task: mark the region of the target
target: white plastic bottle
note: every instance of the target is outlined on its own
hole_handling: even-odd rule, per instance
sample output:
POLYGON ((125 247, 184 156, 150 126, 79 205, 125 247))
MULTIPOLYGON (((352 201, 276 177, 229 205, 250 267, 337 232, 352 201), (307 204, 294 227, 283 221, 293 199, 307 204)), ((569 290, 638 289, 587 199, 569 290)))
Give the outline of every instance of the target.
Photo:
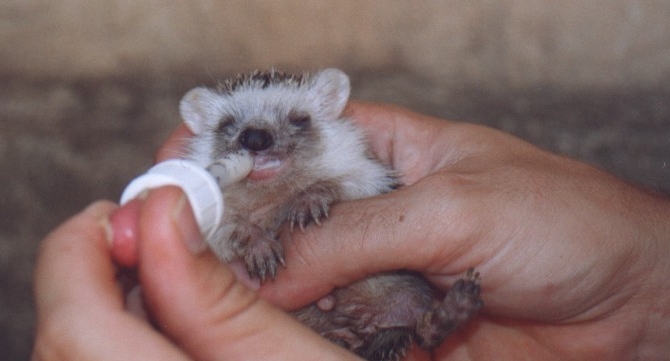
POLYGON ((177 186, 183 190, 189 201, 198 225, 203 236, 208 241, 214 236, 222 221, 224 208, 224 202, 221 190, 230 184, 239 181, 249 174, 253 166, 253 157, 245 151, 237 154, 232 154, 215 162, 204 168, 191 161, 183 159, 173 159, 156 164, 145 173, 131 181, 123 192, 120 202, 122 205, 135 198, 143 192, 153 188, 170 185, 177 186))

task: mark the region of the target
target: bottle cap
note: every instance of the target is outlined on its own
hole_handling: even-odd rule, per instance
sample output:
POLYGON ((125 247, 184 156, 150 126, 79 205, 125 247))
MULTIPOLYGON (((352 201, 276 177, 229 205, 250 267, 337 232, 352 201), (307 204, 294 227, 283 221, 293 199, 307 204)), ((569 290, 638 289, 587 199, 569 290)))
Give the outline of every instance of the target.
MULTIPOLYGON (((228 185, 220 182, 220 176, 216 178, 205 169, 194 162, 182 159, 174 159, 159 163, 149 169, 146 173, 131 181, 122 194, 120 203, 124 204, 133 199, 146 190, 168 185, 178 186, 184 191, 189 201, 198 225, 202 234, 208 241, 213 238, 223 219, 224 204, 221 187, 228 185)), ((243 166, 227 167, 236 174, 228 174, 225 180, 229 183, 242 179, 250 172, 253 165, 253 159, 247 155, 246 159, 242 157, 234 157, 234 160, 244 159, 243 166)), ((221 171, 221 167, 217 166, 217 170, 221 171)))

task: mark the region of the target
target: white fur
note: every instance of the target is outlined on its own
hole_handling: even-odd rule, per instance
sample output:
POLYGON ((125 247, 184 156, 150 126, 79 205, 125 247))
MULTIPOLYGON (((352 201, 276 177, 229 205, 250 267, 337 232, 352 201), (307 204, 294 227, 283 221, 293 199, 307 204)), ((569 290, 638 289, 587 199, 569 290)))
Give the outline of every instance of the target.
MULTIPOLYGON (((305 182, 304 189, 317 182, 331 182, 339 185, 339 201, 367 197, 390 191, 394 183, 393 172, 371 157, 362 132, 347 119, 341 117, 350 93, 349 79, 341 70, 327 69, 317 73, 300 83, 289 81, 273 84, 264 88, 253 84, 240 86, 231 92, 225 90, 220 92, 204 88, 197 88, 188 92, 181 101, 180 110, 186 124, 197 135, 191 145, 189 157, 204 167, 215 161, 214 149, 219 135, 215 132, 225 115, 251 123, 256 127, 280 127, 276 119, 284 119, 293 110, 310 113, 312 120, 311 126, 318 134, 313 156, 302 157, 299 166, 302 171, 299 182, 305 182)), ((272 202, 285 202, 298 194, 285 194, 252 192, 243 186, 233 186, 223 193, 238 200, 241 196, 248 204, 268 204, 262 197, 273 198, 272 202), (260 202, 253 201, 260 198, 260 202)), ((221 240, 211 248, 224 260, 234 259, 234 251, 227 240, 234 225, 228 224, 220 230, 221 240)), ((258 209, 232 209, 226 211, 239 212, 264 213, 263 207, 257 205, 258 209)), ((251 124, 243 123, 245 127, 251 124)))
POLYGON ((325 153, 319 159, 315 159, 314 169, 317 169, 325 175, 337 179, 344 189, 346 199, 353 199, 367 197, 389 191, 389 169, 368 157, 367 146, 360 131, 348 121, 339 120, 320 124, 323 136, 325 153))

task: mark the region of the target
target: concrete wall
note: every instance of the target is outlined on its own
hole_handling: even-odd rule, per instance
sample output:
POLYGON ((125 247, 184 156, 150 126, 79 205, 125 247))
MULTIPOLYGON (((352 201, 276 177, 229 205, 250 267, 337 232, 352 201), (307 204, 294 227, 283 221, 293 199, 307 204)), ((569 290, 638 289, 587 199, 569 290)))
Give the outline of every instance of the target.
POLYGON ((175 74, 225 74, 272 66, 293 69, 339 66, 351 72, 384 69, 401 69, 441 82, 481 86, 522 87, 544 84, 566 87, 602 87, 659 83, 670 78, 670 0, 561 0, 526 0, 368 1, 352 0, 330 1, 219 1, 213 0, 169 1, 3 0, 0 4, 0 75, 29 75, 33 77, 102 77, 132 74, 167 76, 175 74))

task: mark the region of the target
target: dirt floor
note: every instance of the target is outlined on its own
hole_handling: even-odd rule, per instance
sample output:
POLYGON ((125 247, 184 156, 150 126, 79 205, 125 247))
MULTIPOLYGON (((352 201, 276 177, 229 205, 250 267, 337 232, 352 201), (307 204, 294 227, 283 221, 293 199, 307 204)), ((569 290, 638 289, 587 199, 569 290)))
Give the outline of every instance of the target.
MULTIPOLYGON (((179 122, 177 104, 182 94, 193 86, 214 83, 207 79, 184 78, 174 79, 103 79, 68 82, 10 78, 0 80, 0 255, 0 353, 2 360, 26 360, 30 352, 34 322, 31 283, 32 269, 39 241, 48 231, 93 200, 101 198, 116 199, 127 182, 151 164, 153 152, 179 122)), ((495 89, 453 89, 401 72, 353 75, 354 97, 400 104, 422 112, 442 117, 489 125, 517 135, 542 147, 589 162, 640 185, 670 193, 670 87, 649 89, 639 88, 569 92, 543 87, 514 91, 495 89)))

